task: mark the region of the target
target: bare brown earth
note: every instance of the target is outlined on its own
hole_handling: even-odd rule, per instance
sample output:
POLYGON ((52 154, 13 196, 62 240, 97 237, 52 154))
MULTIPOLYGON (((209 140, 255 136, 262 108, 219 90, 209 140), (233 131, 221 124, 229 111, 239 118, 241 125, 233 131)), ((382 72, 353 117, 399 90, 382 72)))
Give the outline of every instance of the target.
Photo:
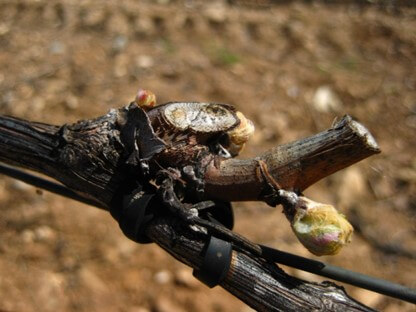
MULTIPOLYGON (((315 133, 330 126, 336 116, 351 114, 371 130, 382 149, 382 153, 330 177, 307 190, 309 198, 333 204, 346 214, 357 229, 353 242, 338 255, 319 259, 346 268, 411 286, 416 287, 416 14, 415 8, 383 7, 375 5, 358 6, 354 0, 329 6, 323 2, 312 4, 294 0, 287 4, 269 5, 269 1, 234 1, 233 5, 222 2, 184 1, 46 1, 14 1, 0 0, 0 113, 56 124, 67 123, 104 114, 111 108, 128 104, 139 87, 154 90, 160 102, 176 100, 217 101, 235 105, 255 122, 257 131, 241 157, 253 156, 270 147, 315 133)), ((47 193, 5 177, 0 177, 0 311, 251 311, 246 305, 219 288, 210 289, 193 279, 190 269, 179 263, 155 245, 136 245, 124 237, 108 213, 47 193)), ((296 240, 279 208, 274 209, 259 203, 235 203, 236 231, 258 242, 314 259, 296 240)), ((347 286, 348 291, 355 298, 381 311, 414 311, 414 306, 370 292, 347 286)), ((286 268, 288 272, 308 280, 322 280, 312 275, 286 268)))

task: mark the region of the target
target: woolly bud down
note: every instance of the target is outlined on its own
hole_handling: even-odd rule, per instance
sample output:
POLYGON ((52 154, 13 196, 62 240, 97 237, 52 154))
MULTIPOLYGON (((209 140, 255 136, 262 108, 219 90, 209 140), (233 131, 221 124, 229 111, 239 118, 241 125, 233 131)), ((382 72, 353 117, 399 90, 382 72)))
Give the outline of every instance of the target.
POLYGON ((300 196, 296 205, 295 210, 291 224, 293 231, 303 245, 312 253, 318 256, 329 255, 334 255, 338 253, 344 245, 350 242, 353 228, 346 218, 331 205, 319 203, 302 196, 300 196))

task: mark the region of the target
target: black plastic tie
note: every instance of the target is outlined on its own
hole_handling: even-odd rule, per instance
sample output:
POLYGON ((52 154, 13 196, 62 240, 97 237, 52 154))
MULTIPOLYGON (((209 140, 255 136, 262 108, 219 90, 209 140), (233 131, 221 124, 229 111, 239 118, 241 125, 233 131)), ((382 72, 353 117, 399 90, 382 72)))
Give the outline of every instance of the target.
POLYGON ((144 233, 144 229, 146 224, 153 218, 153 214, 147 209, 150 205, 151 201, 155 194, 139 194, 141 193, 135 195, 132 200, 128 203, 124 203, 123 207, 123 211, 121 217, 119 221, 119 225, 124 234, 129 238, 136 242, 143 244, 152 242, 144 233))
POLYGON ((156 199, 155 194, 151 193, 147 193, 143 191, 141 185, 128 195, 125 195, 121 203, 112 205, 111 214, 118 222, 121 229, 124 235, 135 242, 143 244, 151 243, 152 241, 145 235, 144 230, 148 222, 153 219, 158 210, 159 205, 156 199))
POLYGON ((231 243, 217 238, 213 236, 211 236, 206 250, 201 268, 198 270, 194 268, 193 274, 196 278, 211 288, 215 287, 223 281, 227 274, 229 270, 231 263, 232 251, 232 247, 231 243))

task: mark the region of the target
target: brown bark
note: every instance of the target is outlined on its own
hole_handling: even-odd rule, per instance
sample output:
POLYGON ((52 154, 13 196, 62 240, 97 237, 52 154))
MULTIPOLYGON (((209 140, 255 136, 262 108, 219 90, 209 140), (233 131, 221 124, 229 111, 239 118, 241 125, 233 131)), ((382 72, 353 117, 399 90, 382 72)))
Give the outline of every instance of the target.
POLYGON ((236 201, 258 200, 265 182, 261 175, 256 173, 260 161, 264 161, 268 168, 268 171, 281 188, 288 190, 302 191, 319 180, 331 174, 372 155, 380 152, 376 142, 367 129, 347 115, 331 128, 315 135, 298 141, 276 147, 258 157, 251 159, 232 159, 224 160, 219 163, 212 162, 205 175, 206 191, 209 195, 214 196, 218 199, 236 201))

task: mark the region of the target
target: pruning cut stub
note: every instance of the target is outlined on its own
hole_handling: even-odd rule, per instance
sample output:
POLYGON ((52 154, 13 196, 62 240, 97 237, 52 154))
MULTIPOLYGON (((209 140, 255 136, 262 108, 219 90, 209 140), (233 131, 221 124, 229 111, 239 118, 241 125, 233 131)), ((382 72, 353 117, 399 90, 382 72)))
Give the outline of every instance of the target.
POLYGON ((227 131, 235 127, 239 124, 239 120, 234 111, 233 107, 225 104, 190 102, 173 102, 166 105, 163 112, 166 119, 172 127, 182 131, 187 130, 191 130, 198 133, 215 133, 223 131, 227 131))
POLYGON ((224 104, 212 103, 186 102, 172 102, 157 108, 162 111, 167 127, 165 126, 165 132, 173 132, 180 133, 189 132, 195 134, 196 141, 204 143, 210 140, 214 136, 223 133, 227 138, 226 142, 221 142, 221 149, 226 150, 227 157, 233 157, 239 154, 248 140, 254 132, 254 124, 240 112, 235 110, 232 106, 224 104))

